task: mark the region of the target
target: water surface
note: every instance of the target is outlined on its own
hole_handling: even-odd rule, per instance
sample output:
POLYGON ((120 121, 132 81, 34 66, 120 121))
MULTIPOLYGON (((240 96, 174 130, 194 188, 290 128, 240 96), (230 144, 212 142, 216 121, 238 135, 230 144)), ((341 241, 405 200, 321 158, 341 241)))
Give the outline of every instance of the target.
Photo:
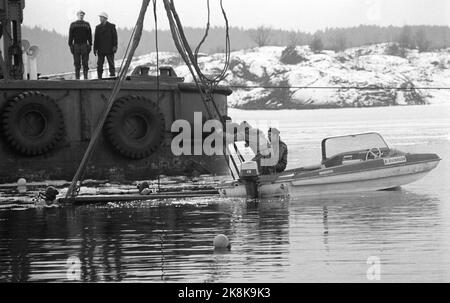
MULTIPOLYGON (((368 257, 380 258, 381 282, 450 282, 450 191, 449 187, 450 167, 450 105, 384 108, 315 110, 307 111, 265 111, 251 112, 232 110, 230 115, 237 120, 246 120, 250 117, 277 121, 284 141, 289 145, 289 168, 318 163, 320 159, 320 142, 324 137, 371 131, 379 131, 391 146, 409 152, 438 153, 443 159, 438 168, 421 180, 398 191, 369 193, 316 199, 277 200, 254 202, 225 199, 197 199, 81 206, 56 209, 31 208, 26 205, 0 208, 0 282, 35 281, 68 281, 75 277, 82 281, 171 282, 367 282, 368 257), (228 252, 213 252, 212 239, 219 233, 228 234, 233 248, 228 252), (70 257, 80 261, 79 268, 67 262, 70 257)), ((0 196, 1 206, 8 202, 0 196)))

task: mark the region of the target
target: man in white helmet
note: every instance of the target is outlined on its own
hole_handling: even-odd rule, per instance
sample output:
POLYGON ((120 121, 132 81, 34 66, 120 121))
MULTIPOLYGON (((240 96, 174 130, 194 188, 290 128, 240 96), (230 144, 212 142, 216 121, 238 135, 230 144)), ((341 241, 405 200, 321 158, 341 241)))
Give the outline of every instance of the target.
POLYGON ((108 13, 102 12, 99 16, 100 20, 100 24, 96 28, 95 32, 94 51, 94 55, 98 56, 98 61, 97 68, 98 78, 102 80, 103 72, 103 68, 106 56, 107 61, 108 61, 110 77, 115 77, 115 71, 114 56, 117 51, 118 41, 117 33, 116 28, 114 24, 108 22, 108 13))

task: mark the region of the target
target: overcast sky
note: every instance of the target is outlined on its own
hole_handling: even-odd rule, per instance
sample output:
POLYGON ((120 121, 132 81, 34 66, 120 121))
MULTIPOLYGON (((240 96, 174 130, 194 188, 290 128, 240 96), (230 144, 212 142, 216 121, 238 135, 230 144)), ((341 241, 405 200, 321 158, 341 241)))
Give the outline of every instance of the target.
MULTIPOLYGON (((450 0, 274 0, 223 0, 224 4, 231 26, 249 28, 266 25, 278 28, 299 30, 311 32, 328 27, 347 27, 362 24, 393 25, 417 24, 438 25, 450 25, 450 0)), ((24 24, 32 26, 36 25, 50 30, 54 29, 61 33, 65 33, 77 10, 81 8, 87 12, 86 20, 93 25, 98 23, 98 13, 105 10, 110 16, 110 22, 114 23, 120 27, 132 27, 135 23, 142 0, 26 0, 25 17, 24 24)), ((206 19, 206 0, 176 0, 175 5, 185 26, 204 27, 206 19)), ((224 25, 220 12, 219 0, 211 0, 212 18, 212 25, 224 25)), ((166 18, 162 0, 158 0, 158 13, 161 28, 167 28, 166 18)), ((153 14, 147 16, 145 28, 149 30, 153 29, 153 14)))

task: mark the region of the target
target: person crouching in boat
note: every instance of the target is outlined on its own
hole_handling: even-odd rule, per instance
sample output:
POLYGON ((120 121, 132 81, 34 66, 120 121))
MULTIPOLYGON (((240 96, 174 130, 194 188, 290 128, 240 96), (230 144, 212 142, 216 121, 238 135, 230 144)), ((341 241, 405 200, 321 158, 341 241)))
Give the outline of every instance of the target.
POLYGON ((288 161, 288 148, 286 144, 281 140, 280 135, 280 131, 275 128, 270 128, 268 132, 268 136, 273 154, 275 157, 278 156, 276 165, 272 166, 262 166, 262 174, 265 175, 275 174, 284 172, 286 169, 288 161))
POLYGON ((254 128, 247 122, 245 121, 241 123, 239 133, 238 131, 237 141, 245 141, 247 147, 251 149, 256 156, 251 160, 257 162, 259 171, 263 172, 265 166, 271 166, 276 163, 272 156, 273 152, 269 142, 262 131, 256 128, 254 128))

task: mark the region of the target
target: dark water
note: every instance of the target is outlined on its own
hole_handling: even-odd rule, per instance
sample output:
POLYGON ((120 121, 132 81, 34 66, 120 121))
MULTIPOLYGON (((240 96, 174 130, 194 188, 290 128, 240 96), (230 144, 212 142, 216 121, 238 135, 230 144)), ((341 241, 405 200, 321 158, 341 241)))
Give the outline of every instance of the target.
MULTIPOLYGON (((437 169, 423 179, 398 191, 369 193, 360 195, 330 197, 326 199, 309 199, 261 201, 257 203, 237 200, 205 199, 108 204, 50 209, 21 207, 3 208, 0 212, 0 282, 33 281, 67 281, 79 279, 83 281, 196 282, 368 282, 369 257, 376 257, 380 262, 380 282, 450 282, 450 192, 449 188, 450 154, 450 132, 449 107, 414 107, 395 111, 391 109, 372 109, 380 113, 364 109, 351 111, 339 110, 313 111, 309 117, 306 112, 264 112, 259 115, 279 116, 280 126, 291 149, 290 162, 293 166, 309 164, 316 161, 320 140, 327 134, 345 134, 379 129, 391 145, 410 152, 436 152, 444 159, 437 169), (222 233, 228 235, 233 246, 229 252, 214 252, 212 245, 213 237, 222 233), (330 117, 329 122, 323 122, 321 116, 330 117), (334 118, 338 113, 342 119, 334 118)), ((246 112, 232 112, 237 119, 246 112)))

